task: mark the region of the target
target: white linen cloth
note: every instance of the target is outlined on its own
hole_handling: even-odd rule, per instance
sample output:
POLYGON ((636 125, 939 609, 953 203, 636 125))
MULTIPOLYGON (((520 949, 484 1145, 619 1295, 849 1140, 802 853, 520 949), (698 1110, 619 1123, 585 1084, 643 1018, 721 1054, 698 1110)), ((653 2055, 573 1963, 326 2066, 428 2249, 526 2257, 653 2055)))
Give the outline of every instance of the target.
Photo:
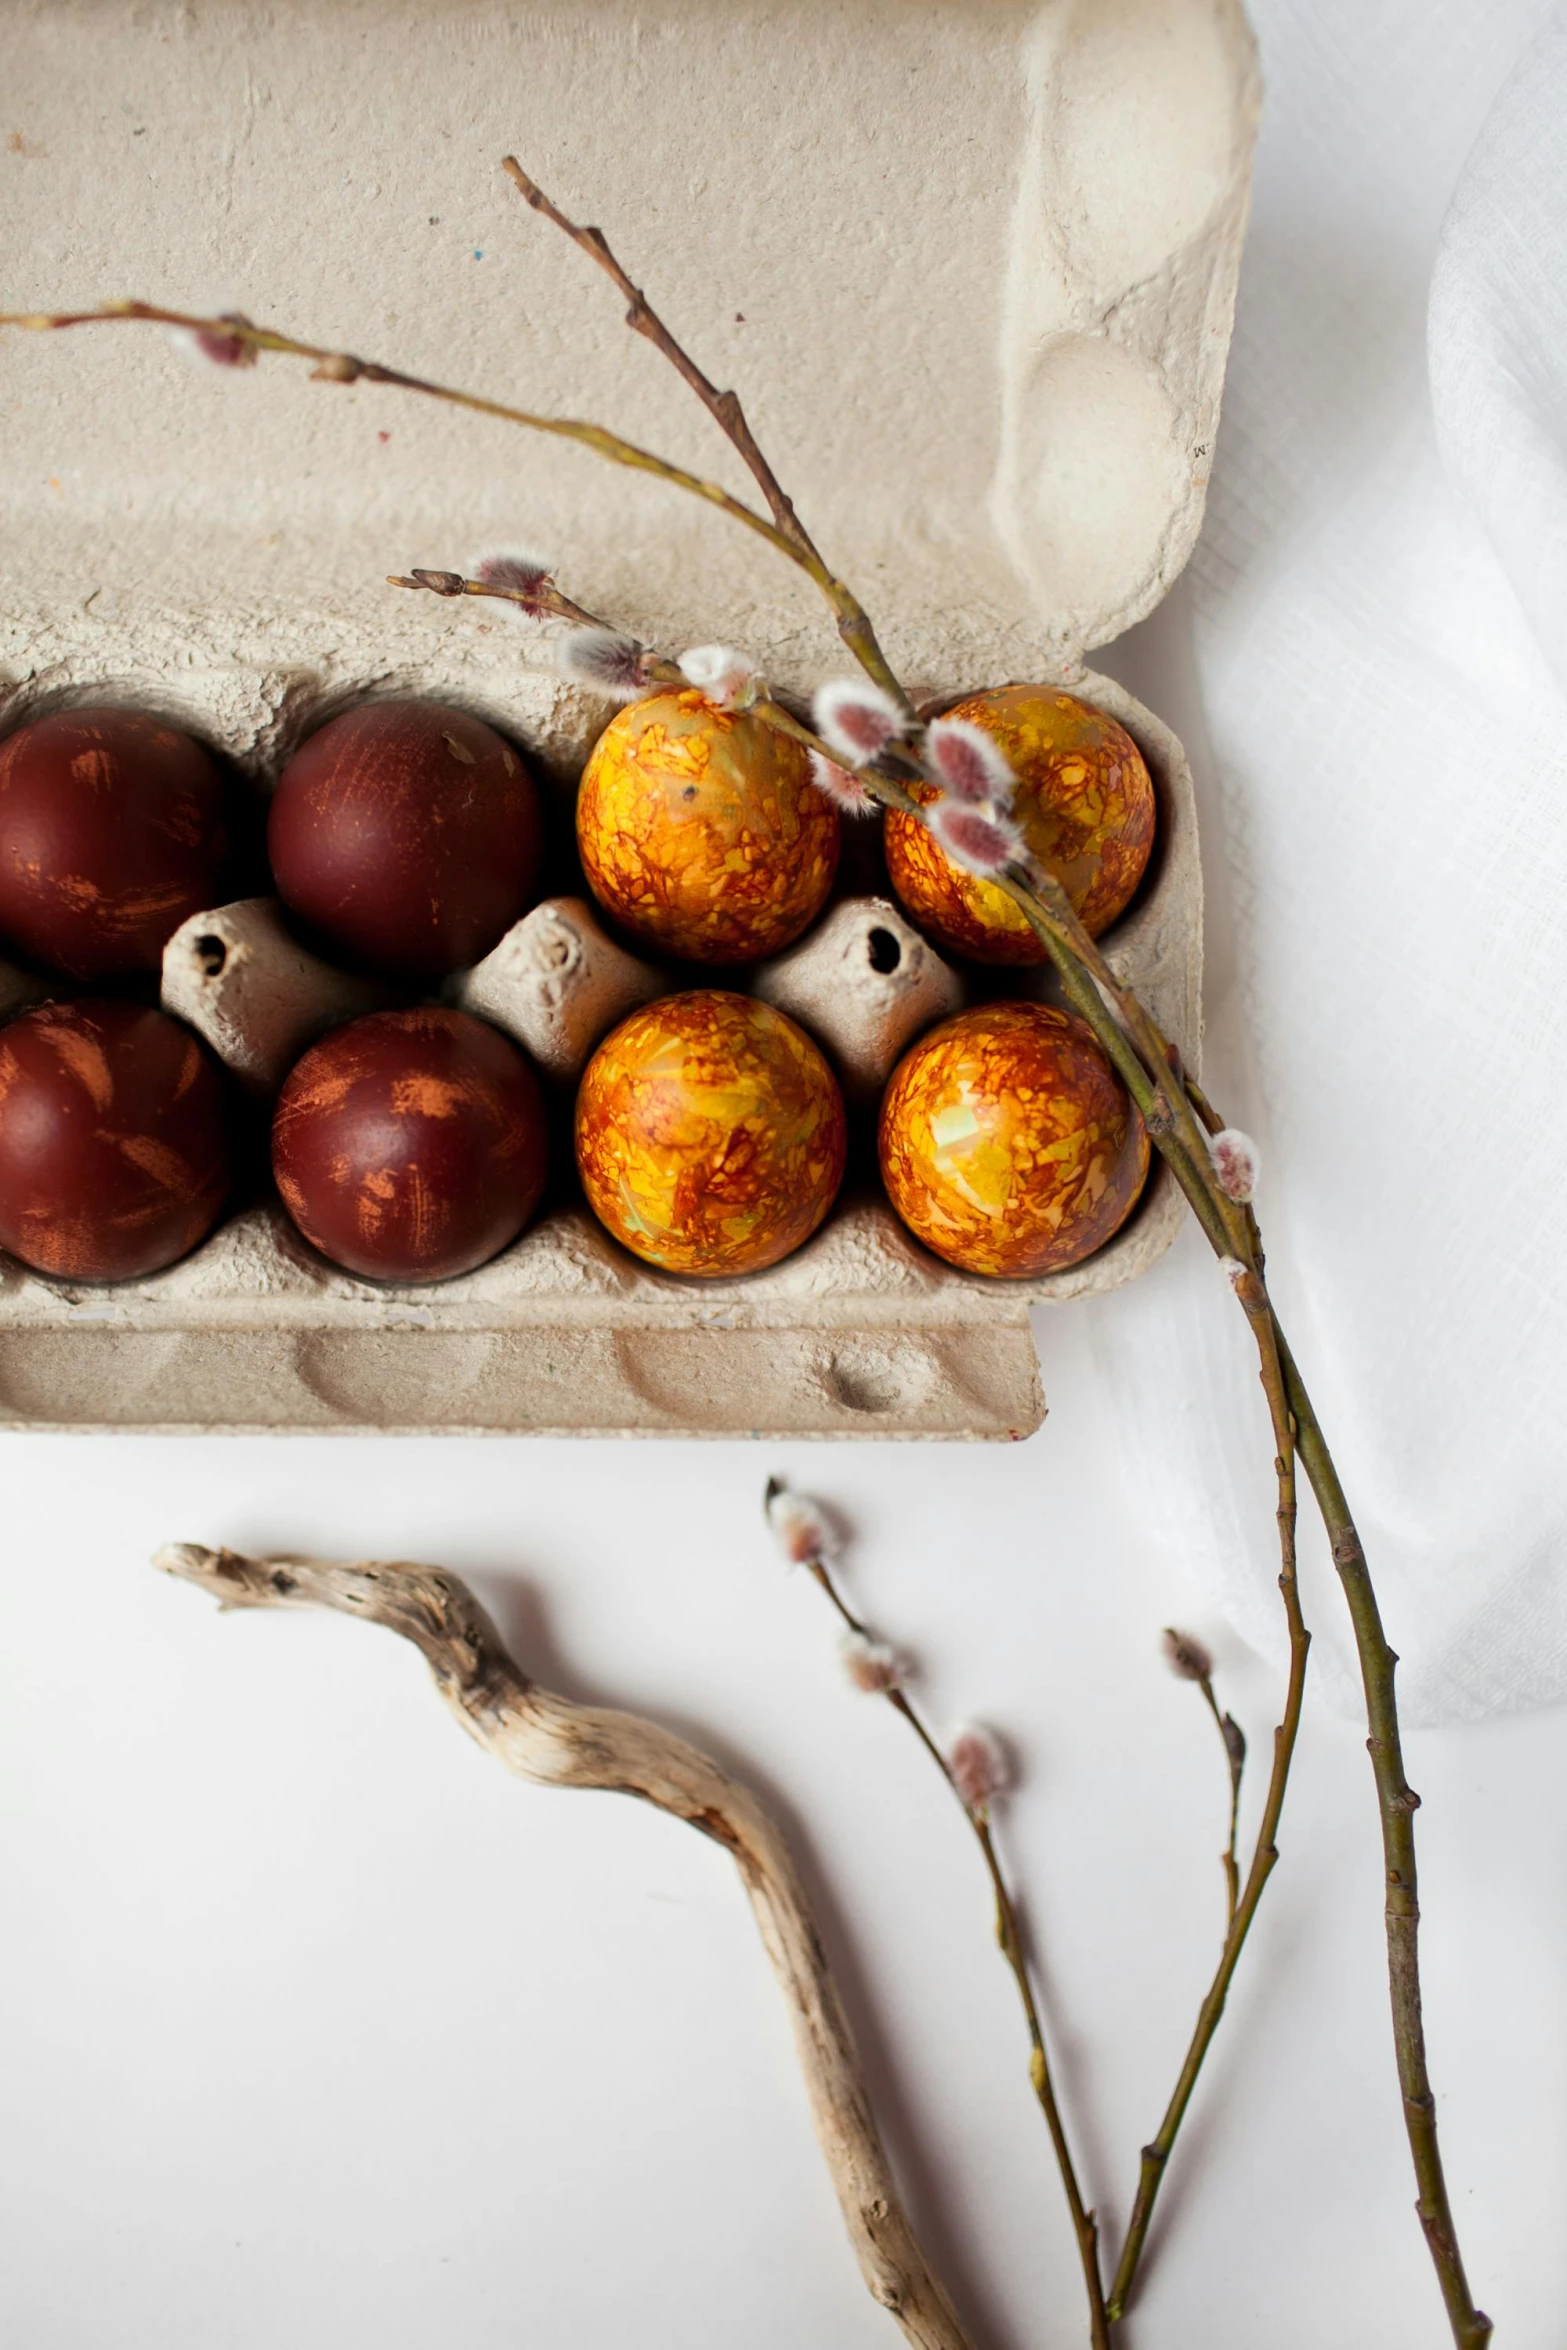
MULTIPOLYGON (((1174 710, 1208 794, 1210 1092, 1263 1147, 1259 1210, 1286 1319, 1366 1537, 1411 1722, 1468 1717, 1555 1701, 1567 1693, 1567 1217, 1567 126, 1567 16, 1518 0, 1410 12, 1347 0, 1258 0, 1267 99, 1252 230, 1208 520, 1188 577, 1119 667, 1169 669, 1180 630, 1195 657, 1198 706, 1174 710)), ((1203 1301, 1218 1276, 1191 1234, 1149 1280, 1092 1309, 1128 1473, 1200 1594, 1264 1651, 1282 1647, 1270 1524, 1270 1451, 1245 1330, 1203 1301)), ((1359 1701, 1344 1612, 1319 1556, 1308 1583, 1320 1684, 1346 1709, 1359 1701)))

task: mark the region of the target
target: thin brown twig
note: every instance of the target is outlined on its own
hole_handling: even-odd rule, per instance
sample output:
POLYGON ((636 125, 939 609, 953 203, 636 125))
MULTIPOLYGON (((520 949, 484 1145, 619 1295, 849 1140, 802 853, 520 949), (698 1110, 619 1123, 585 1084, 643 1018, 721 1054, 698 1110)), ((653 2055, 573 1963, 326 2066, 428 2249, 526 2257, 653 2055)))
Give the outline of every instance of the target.
POLYGON ((548 578, 525 590, 456 573, 416 567, 409 576, 387 575, 386 584, 405 590, 423 590, 444 598, 473 597, 503 600, 523 609, 532 619, 556 618, 578 627, 601 628, 609 625, 565 594, 548 578))
POLYGON ((1178 2078, 1156 2135, 1143 2149, 1132 2213, 1107 2301, 1109 2319, 1116 2324, 1126 2312, 1170 2155, 1208 2050, 1222 2016, 1233 1976, 1265 1886, 1278 1858, 1277 1837, 1302 1710, 1310 1639, 1300 1608, 1296 1555, 1295 1425, 1285 1393, 1282 1363, 1262 1276, 1247 1269, 1236 1280, 1237 1295, 1254 1329, 1276 1445, 1277 1523, 1281 1559, 1279 1586, 1288 1628, 1290 1659, 1283 1714, 1275 1733, 1270 1776, 1245 1887, 1232 1914, 1215 1973, 1205 1995, 1178 2078))
POLYGON ((1233 1924, 1240 1888, 1238 1853, 1239 1818, 1246 1748, 1243 1734, 1233 1715, 1220 1709, 1211 1680, 1206 1678, 1202 1685, 1203 1694, 1218 1729, 1226 1760, 1230 1793, 1227 1843, 1221 1859, 1226 1885, 1226 1928, 1233 1924))
MULTIPOLYGON (((1088 2301, 1092 2350, 1108 2350, 1109 2326, 1099 2260, 1096 2214, 1085 2204, 1054 2087, 1042 2024, 1027 1963, 1019 1919, 997 1852, 987 1807, 971 1805, 959 1788, 952 1768, 913 1700, 901 1686, 888 1686, 879 1692, 907 1724, 943 1778, 968 1823, 984 1858, 995 1907, 995 1938, 1016 1984, 1030 2042, 1029 2077, 1050 2135, 1077 2242, 1088 2301)), ((844 1597, 823 1555, 802 1561, 851 1635, 870 1642, 873 1633, 844 1597)), ((769 1483, 769 1501, 780 1488, 769 1483)))
MULTIPOLYGON (((541 586, 522 590, 471 578, 459 573, 423 569, 407 575, 387 575, 387 584, 401 589, 424 590, 445 597, 467 596, 503 600, 528 610, 531 617, 538 617, 541 611, 579 627, 619 634, 612 622, 567 598, 549 580, 541 586)), ((835 758, 827 742, 758 683, 758 690, 744 706, 747 713, 830 762, 835 758)), ((641 668, 647 682, 694 691, 678 663, 644 645, 641 668)), ((915 806, 906 796, 899 803, 915 806)))
POLYGON ((827 565, 753 435, 736 392, 719 389, 673 335, 619 261, 600 229, 572 222, 534 182, 514 156, 507 155, 501 165, 528 204, 584 250, 609 277, 627 303, 626 324, 654 346, 681 377, 722 430, 761 489, 777 531, 789 544, 833 607, 842 639, 864 668, 912 716, 912 704, 881 649, 868 614, 845 583, 827 565))
POLYGON ((1226 1931, 1233 1922, 1240 1889, 1238 1854, 1239 1813, 1247 1743, 1235 1717, 1220 1707, 1212 1676, 1212 1660, 1204 1646, 1171 1626, 1164 1633, 1165 1657, 1178 1677, 1192 1682, 1199 1690, 1217 1728, 1225 1758, 1229 1790, 1228 1836, 1221 1859, 1226 1889, 1226 1931))
POLYGON ((599 425, 583 420, 546 416, 461 390, 349 353, 309 342, 233 315, 194 314, 130 299, 76 312, 0 313, 0 326, 47 333, 100 323, 159 323, 216 339, 236 342, 255 352, 267 351, 314 361, 313 379, 340 384, 366 382, 391 386, 543 434, 575 441, 611 462, 652 475, 723 511, 814 577, 813 568, 795 544, 768 519, 720 486, 599 425))

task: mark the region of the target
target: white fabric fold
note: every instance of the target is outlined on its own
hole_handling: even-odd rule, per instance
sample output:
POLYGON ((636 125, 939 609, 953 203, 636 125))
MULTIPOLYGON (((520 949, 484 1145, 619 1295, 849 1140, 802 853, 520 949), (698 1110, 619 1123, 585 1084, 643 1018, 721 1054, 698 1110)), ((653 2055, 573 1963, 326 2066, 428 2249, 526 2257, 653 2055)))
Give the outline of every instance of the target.
MULTIPOLYGON (((1371 1551, 1411 1721, 1460 1718, 1557 1701, 1567 1689, 1567 419, 1567 22, 1521 0, 1423 15, 1328 0, 1270 0, 1257 13, 1269 90, 1256 208, 1209 518, 1188 578, 1127 659, 1171 673, 1185 632, 1199 701, 1170 715, 1188 734, 1207 794, 1205 859, 1216 908, 1208 1018, 1210 1091, 1265 1152, 1260 1206, 1281 1301, 1371 1551)), ((1267 1435, 1242 1326, 1203 1249, 1188 1242, 1148 1281, 1093 1308, 1097 1347, 1119 1400, 1128 1488, 1144 1497, 1177 1568, 1257 1647, 1280 1650, 1267 1435)), ((1321 1686, 1346 1709, 1357 1700, 1344 1612, 1317 1557, 1309 1581, 1321 1686)))

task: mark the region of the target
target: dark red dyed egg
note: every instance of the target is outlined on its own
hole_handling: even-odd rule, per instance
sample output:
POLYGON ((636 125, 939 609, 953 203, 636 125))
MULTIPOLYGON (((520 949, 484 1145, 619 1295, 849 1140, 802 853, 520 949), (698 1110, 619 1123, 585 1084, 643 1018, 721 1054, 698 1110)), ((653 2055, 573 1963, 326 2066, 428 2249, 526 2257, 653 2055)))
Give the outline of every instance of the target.
POLYGON ((530 1063, 501 1032, 460 1011, 428 1008, 371 1014, 330 1034, 304 1056, 286 1082, 273 1117, 272 1160, 279 1191, 297 1226, 321 1253, 350 1272, 381 1281, 436 1282, 473 1270, 505 1248, 528 1223, 543 1189, 548 1151, 544 1103, 530 1063))
POLYGON ((491 950, 534 900, 541 848, 540 795, 520 755, 484 722, 432 702, 403 701, 357 707, 332 720, 309 738, 284 769, 271 805, 267 847, 283 902, 344 957, 385 972, 429 977, 472 964, 491 950))
POLYGON ((0 1029, 0 1245, 31 1267, 55 1278, 77 1281, 126 1280, 156 1272, 196 1247, 216 1223, 229 1185, 229 1153, 223 1084, 217 1064, 191 1031, 159 1011, 121 1002, 85 1001, 38 1006, 0 1029))
POLYGON ((219 902, 227 841, 220 774, 212 758, 189 736, 156 718, 129 710, 82 707, 24 724, 0 744, 0 940, 21 959, 84 981, 158 968, 166 941, 188 917, 219 902))

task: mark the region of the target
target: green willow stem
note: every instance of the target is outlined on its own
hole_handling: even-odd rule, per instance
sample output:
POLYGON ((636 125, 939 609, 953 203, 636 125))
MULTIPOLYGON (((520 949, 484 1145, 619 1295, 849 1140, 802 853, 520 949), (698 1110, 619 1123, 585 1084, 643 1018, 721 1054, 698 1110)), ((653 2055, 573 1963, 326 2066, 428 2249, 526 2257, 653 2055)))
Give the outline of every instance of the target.
MULTIPOLYGON (((1049 950, 1067 992, 1130 1084, 1153 1135, 1217 1252, 1248 1268, 1235 1285, 1257 1340, 1280 1459, 1282 1534, 1284 1465, 1293 1447, 1279 1442, 1281 1417, 1298 1443, 1348 1606, 1362 1674, 1372 1763, 1382 1825, 1386 1879, 1385 1921, 1394 2043, 1407 2133, 1418 2188, 1417 2209, 1458 2350, 1484 2350, 1494 2328, 1473 2301, 1461 2255, 1445 2179, 1425 2050, 1418 1961, 1418 1904, 1413 1813, 1419 1802, 1404 1777, 1394 1683, 1395 1655, 1385 1638, 1369 1570, 1324 1434, 1263 1283, 1259 1232, 1253 1214, 1222 1200, 1211 1165, 1199 1171, 1177 1120, 1174 1132, 1155 1122, 1171 1090, 1200 1133, 1186 1085, 1170 1070, 1173 1087, 1144 1068, 1134 1084, 1118 1027, 1055 922, 1036 916, 1026 884, 1017 897, 1049 950)), ((1295 1736, 1289 1706, 1297 1669, 1304 1673, 1306 1634, 1299 1623, 1292 1556, 1281 1578, 1291 1631, 1291 1688, 1276 1745, 1275 1778, 1282 1748, 1284 1778, 1295 1736)), ((1210 1990, 1192 2045, 1198 2067, 1223 2004, 1210 1990)), ((1247 1887, 1259 1896, 1272 1863, 1259 1841, 1260 1879, 1255 1860, 1247 1887)), ((1151 2204, 1157 2185, 1146 2156, 1137 2202, 1151 2204)), ((1120 2272, 1109 2296, 1112 2318, 1125 2307, 1120 2272)), ((1178 2125, 1184 2099, 1180 2083, 1165 2123, 1178 2125)), ((1247 1926, 1256 1903, 1243 1897, 1236 1924, 1247 1926)), ((1187 2097, 1197 2074, 1190 2057, 1181 2077, 1187 2097)), ((1264 1810, 1269 1846, 1277 1824, 1264 1810)), ((1220 1959, 1224 1988, 1234 1966, 1220 1959)), ((1162 1044, 1145 1013, 1143 1031, 1162 1044)), ((1169 1068, 1168 1047, 1157 1065, 1169 1068)))
POLYGON ((1201 2005, 1192 2038, 1157 2134, 1143 2149, 1132 2214, 1108 2298, 1108 2313, 1113 2324, 1125 2314, 1172 2149, 1224 2009, 1230 1985, 1264 1890, 1278 1857, 1277 1836, 1301 1717, 1310 1640, 1299 1603, 1296 1550, 1295 1426, 1289 1405, 1276 1330, 1261 1275, 1248 1269, 1234 1283, 1258 1345, 1260 1372, 1276 1441, 1277 1519, 1281 1564, 1278 1582, 1289 1632, 1290 1662, 1282 1718, 1275 1731, 1272 1767, 1246 1884, 1231 1917, 1216 1971, 1201 2005))
MULTIPOLYGON (((1388 1875, 1387 1937, 1395 2048, 1419 2196, 1417 2207, 1459 2350, 1482 2350, 1493 2329, 1469 2293, 1447 2195, 1425 2058, 1419 1984, 1412 1795, 1403 1778, 1393 1680, 1394 1657, 1385 1640, 1366 1563, 1326 1445, 1265 1290, 1260 1232, 1250 1205, 1229 1200, 1219 1186, 1206 1138, 1218 1123, 1204 1097, 1189 1092, 1171 1048, 1136 995, 1120 985, 1075 915, 1060 883, 1039 868, 1000 880, 1046 947, 1067 999, 1085 1020, 1130 1090, 1151 1135, 1217 1255, 1242 1270, 1235 1286, 1253 1332, 1275 1437, 1281 1567, 1279 1580, 1290 1638, 1290 1675, 1258 1840, 1243 1893, 1161 2130, 1145 2151, 1133 2216, 1108 2306, 1113 2321, 1123 2311, 1170 2150, 1224 2006, 1230 1980, 1277 1853, 1276 1838, 1299 1722, 1309 1641, 1299 1605, 1295 1558, 1295 1419, 1309 1434, 1308 1472, 1348 1602, 1362 1668, 1388 1875)), ((919 817, 921 803, 891 776, 861 769, 862 780, 881 803, 919 817)), ((824 747, 774 702, 756 713, 819 749, 824 747)), ((862 664, 879 684, 886 679, 862 654, 862 664)))
POLYGON ((1320 1511, 1354 1628, 1370 1734, 1367 1741, 1379 1800, 1386 1884, 1385 1923, 1394 2036, 1405 2121, 1418 2188, 1416 2208, 1439 2279, 1458 2350, 1484 2350, 1494 2328, 1473 2303, 1459 2247, 1438 2143, 1435 2104, 1427 2069, 1418 1967, 1419 1906, 1413 1816, 1420 1800, 1405 1778, 1394 1687, 1397 1656, 1386 1640, 1365 1554, 1316 1414, 1282 1332, 1278 1341, 1290 1407, 1298 1425, 1300 1453, 1320 1511))
MULTIPOLYGON (((918 1710, 902 1689, 894 1687, 880 1692, 908 1724, 952 1792, 979 1845, 988 1872, 995 1908, 995 1938, 1017 1986, 1030 2044, 1029 2076, 1052 2142, 1077 2241, 1088 2301, 1092 2350, 1109 2350, 1109 2321, 1099 2262, 1097 2223, 1094 2212, 1085 2206, 1051 2075, 1043 2029, 1026 1962, 1018 1917, 1000 1865, 986 1808, 970 1806, 959 1789, 949 1763, 918 1710)), ((817 1557, 804 1563, 850 1632, 869 1641, 872 1632, 845 1601, 824 1559, 817 1557)))

